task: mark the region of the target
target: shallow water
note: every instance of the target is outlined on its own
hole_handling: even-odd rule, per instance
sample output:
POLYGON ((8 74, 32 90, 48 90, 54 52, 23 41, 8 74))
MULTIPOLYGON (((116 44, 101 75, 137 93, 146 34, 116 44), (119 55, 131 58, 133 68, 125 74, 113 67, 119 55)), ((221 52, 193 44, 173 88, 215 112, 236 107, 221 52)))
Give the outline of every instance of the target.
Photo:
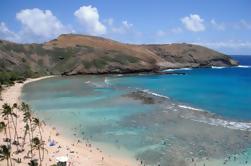
POLYGON ((23 99, 32 105, 34 111, 43 119, 52 125, 59 127, 66 136, 73 137, 73 133, 79 138, 95 142, 111 153, 119 153, 138 158, 149 165, 155 165, 159 163, 163 165, 192 165, 196 162, 201 164, 214 165, 224 164, 224 160, 230 158, 226 165, 238 165, 246 162, 251 163, 249 147, 251 143, 250 127, 248 123, 251 119, 251 68, 245 67, 225 68, 183 70, 187 75, 118 75, 61 77, 52 78, 28 84, 23 88, 23 99), (230 160, 232 156, 237 156, 235 160, 230 160))

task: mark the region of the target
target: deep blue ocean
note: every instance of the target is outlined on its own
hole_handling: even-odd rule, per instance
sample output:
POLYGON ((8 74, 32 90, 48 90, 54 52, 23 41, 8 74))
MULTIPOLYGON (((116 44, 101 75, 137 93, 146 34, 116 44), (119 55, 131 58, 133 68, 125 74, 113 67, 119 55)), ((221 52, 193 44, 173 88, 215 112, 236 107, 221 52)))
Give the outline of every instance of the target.
POLYGON ((224 117, 242 120, 251 120, 251 56, 234 56, 234 58, 240 61, 241 67, 223 68, 218 68, 192 69, 179 70, 186 73, 186 75, 156 75, 148 76, 150 75, 141 76, 123 77, 112 81, 113 85, 120 86, 127 86, 137 88, 146 89, 159 94, 167 96, 174 100, 194 107, 199 108, 224 116, 224 117))
POLYGON ((187 68, 176 70, 186 75, 153 75, 145 74, 123 75, 84 76, 62 77, 57 77, 43 80, 25 85, 22 98, 31 105, 36 114, 48 123, 58 127, 66 135, 70 137, 74 135, 97 144, 113 154, 122 153, 132 157, 143 159, 147 165, 155 165, 159 163, 163 165, 183 165, 195 164, 190 162, 190 158, 198 158, 198 163, 206 162, 210 165, 221 165, 227 156, 238 155, 240 159, 238 164, 234 161, 228 162, 230 166, 240 165, 247 161, 251 163, 249 147, 251 149, 251 126, 248 122, 251 122, 251 56, 232 56, 240 62, 240 66, 236 67, 221 68, 217 67, 194 69, 187 68), (206 157, 211 159, 204 161, 206 157))

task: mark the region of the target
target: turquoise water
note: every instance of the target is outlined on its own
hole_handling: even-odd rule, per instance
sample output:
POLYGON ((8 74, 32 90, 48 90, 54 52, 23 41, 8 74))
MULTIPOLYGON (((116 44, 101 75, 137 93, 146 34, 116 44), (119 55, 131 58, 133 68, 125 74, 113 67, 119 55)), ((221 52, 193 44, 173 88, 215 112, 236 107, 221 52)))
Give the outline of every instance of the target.
MULTIPOLYGON (((240 163, 251 162, 248 149, 251 143, 250 127, 248 123, 251 119, 251 69, 247 65, 251 65, 251 59, 247 57, 238 57, 245 66, 230 68, 184 69, 180 71, 187 74, 184 75, 113 75, 91 76, 57 77, 31 83, 26 85, 23 90, 23 99, 29 103, 38 116, 52 125, 59 127, 65 135, 72 137, 76 134, 76 137, 97 143, 99 145, 111 144, 119 152, 124 153, 124 148, 132 156, 141 160, 148 165, 189 165, 193 164, 192 158, 196 159, 196 162, 209 163, 207 159, 218 160, 222 165, 226 157, 237 155, 240 156, 238 162, 240 163)), ((227 164, 238 165, 233 161, 227 164)))
POLYGON ((160 75, 129 77, 117 78, 112 81, 114 85, 119 86, 147 89, 156 93, 170 97, 175 100, 181 102, 216 113, 223 116, 231 118, 237 119, 251 120, 251 74, 251 69, 229 68, 224 69, 205 69, 187 70, 185 76, 175 75, 168 76, 164 75, 160 75))

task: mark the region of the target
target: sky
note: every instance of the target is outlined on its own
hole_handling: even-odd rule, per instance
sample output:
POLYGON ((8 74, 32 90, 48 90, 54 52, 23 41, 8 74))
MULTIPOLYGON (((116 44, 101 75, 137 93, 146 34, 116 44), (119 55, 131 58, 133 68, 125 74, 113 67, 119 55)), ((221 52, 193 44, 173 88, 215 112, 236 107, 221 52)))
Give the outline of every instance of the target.
POLYGON ((2 0, 0 7, 0 39, 23 43, 44 42, 55 38, 61 34, 70 33, 82 34, 100 36, 126 43, 145 44, 152 44, 187 43, 199 44, 219 51, 231 55, 251 55, 251 0, 70 0, 2 0))

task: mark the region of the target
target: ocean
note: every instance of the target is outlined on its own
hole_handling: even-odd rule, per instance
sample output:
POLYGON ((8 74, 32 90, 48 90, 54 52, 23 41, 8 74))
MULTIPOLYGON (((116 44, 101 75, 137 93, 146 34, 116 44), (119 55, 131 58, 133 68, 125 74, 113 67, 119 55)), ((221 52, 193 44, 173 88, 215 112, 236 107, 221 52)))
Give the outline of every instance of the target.
POLYGON ((195 163, 203 165, 248 165, 251 161, 251 64, 251 56, 232 56, 240 62, 240 66, 225 68, 218 67, 194 69, 189 68, 174 70, 186 74, 182 75, 175 74, 171 75, 151 74, 112 75, 57 77, 43 80, 25 85, 23 89, 22 99, 31 105, 35 113, 49 124, 57 127, 66 137, 75 137, 89 141, 101 147, 113 155, 118 154, 141 160, 147 165, 191 165, 195 163))

